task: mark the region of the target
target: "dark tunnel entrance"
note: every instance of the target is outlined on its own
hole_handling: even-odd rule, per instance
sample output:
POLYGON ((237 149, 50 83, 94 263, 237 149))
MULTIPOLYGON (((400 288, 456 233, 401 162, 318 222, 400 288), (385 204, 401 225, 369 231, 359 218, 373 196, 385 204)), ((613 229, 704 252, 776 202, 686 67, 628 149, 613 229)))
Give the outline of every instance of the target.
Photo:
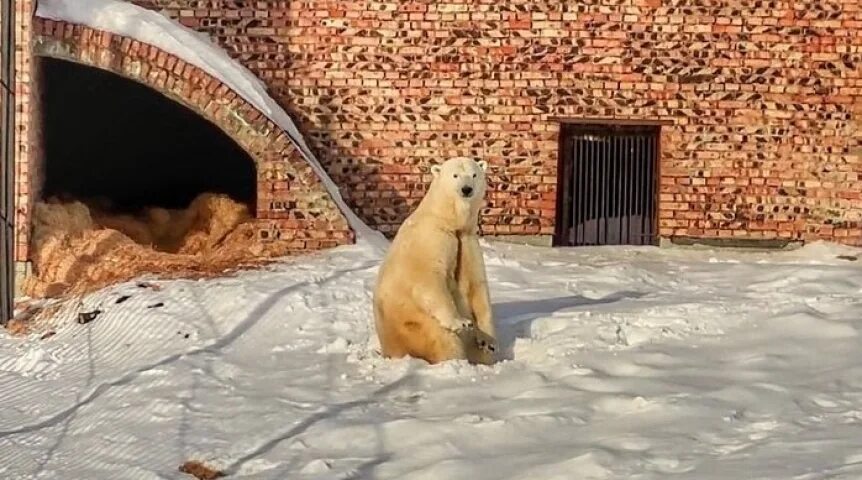
POLYGON ((42 196, 90 200, 107 199, 116 212, 134 212, 146 207, 186 208, 195 197, 204 192, 223 193, 248 206, 251 213, 255 213, 256 191, 256 175, 254 160, 220 129, 190 109, 141 84, 104 70, 62 60, 43 58, 41 62, 42 126, 45 159, 42 196))

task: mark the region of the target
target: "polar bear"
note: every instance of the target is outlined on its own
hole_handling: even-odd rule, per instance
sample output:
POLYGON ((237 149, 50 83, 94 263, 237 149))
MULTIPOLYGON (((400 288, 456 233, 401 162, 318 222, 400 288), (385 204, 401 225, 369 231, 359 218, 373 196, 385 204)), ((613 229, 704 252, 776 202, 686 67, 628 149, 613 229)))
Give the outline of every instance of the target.
POLYGON ((431 168, 433 178, 427 193, 416 209, 400 227, 388 251, 378 274, 373 303, 376 330, 384 356, 388 358, 416 357, 433 364, 452 359, 467 359, 470 363, 492 364, 497 345, 484 262, 478 236, 478 219, 486 189, 486 161, 477 162, 467 158, 453 158, 431 168))

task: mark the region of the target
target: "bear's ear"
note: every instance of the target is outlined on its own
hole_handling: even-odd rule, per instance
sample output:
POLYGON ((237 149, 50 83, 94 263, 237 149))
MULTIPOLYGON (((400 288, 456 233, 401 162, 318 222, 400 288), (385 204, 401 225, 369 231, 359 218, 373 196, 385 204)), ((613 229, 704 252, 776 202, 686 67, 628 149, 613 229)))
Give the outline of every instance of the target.
POLYGON ((434 178, 436 178, 440 175, 441 171, 441 166, 439 165, 433 165, 431 168, 431 172, 434 178))
POLYGON ((487 171, 487 167, 488 165, 486 161, 482 160, 483 161, 479 161, 478 164, 483 171, 487 171))

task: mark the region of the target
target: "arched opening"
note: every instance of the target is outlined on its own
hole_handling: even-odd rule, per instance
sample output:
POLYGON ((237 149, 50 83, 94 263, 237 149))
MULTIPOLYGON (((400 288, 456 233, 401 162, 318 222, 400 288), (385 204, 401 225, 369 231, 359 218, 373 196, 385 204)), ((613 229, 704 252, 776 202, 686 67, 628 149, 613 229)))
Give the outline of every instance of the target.
POLYGON ((27 257, 34 273, 26 278, 22 291, 35 298, 87 292, 148 273, 163 278, 215 276, 265 263, 289 254, 351 243, 353 235, 343 214, 286 133, 258 108, 222 81, 195 66, 152 45, 79 25, 43 20, 37 23, 31 86, 36 92, 29 107, 33 113, 31 171, 35 194, 30 201, 27 257))
POLYGON ((113 211, 134 213, 146 207, 185 208, 199 195, 205 193, 220 193, 248 206, 250 213, 255 214, 256 174, 254 160, 238 145, 218 128, 190 109, 141 84, 110 72, 68 61, 45 57, 41 59, 42 125, 45 159, 42 196, 47 199, 53 196, 106 202, 113 211))
POLYGON ((29 296, 40 297, 88 291, 144 274, 203 276, 217 274, 239 267, 263 263, 288 251, 286 243, 259 243, 255 225, 257 184, 255 160, 231 136, 194 110, 145 85, 109 71, 68 60, 47 57, 39 58, 38 79, 41 148, 44 159, 37 169, 41 175, 39 198, 33 205, 31 255, 34 271, 22 287, 29 296))

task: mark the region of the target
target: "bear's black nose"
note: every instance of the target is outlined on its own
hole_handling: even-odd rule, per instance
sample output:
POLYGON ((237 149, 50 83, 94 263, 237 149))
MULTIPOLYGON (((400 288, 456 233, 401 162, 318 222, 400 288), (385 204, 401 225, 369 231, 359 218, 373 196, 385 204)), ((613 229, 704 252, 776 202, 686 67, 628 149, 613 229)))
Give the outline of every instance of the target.
POLYGON ((471 195, 473 191, 473 188, 469 186, 463 186, 461 190, 463 195, 466 197, 472 196, 471 195))

